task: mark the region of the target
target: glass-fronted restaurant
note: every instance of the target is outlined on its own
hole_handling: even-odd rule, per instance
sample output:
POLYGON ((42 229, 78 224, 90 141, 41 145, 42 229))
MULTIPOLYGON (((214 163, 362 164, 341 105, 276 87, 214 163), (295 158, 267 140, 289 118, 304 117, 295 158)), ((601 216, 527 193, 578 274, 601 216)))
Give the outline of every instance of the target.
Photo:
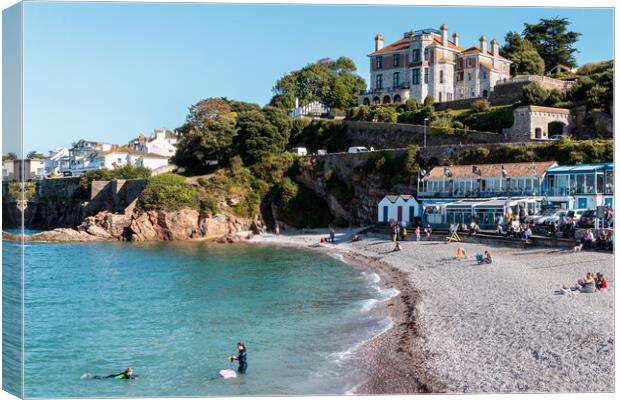
POLYGON ((613 208, 613 196, 614 186, 613 177, 614 173, 613 168, 613 163, 600 163, 596 164, 586 164, 566 166, 554 166, 547 171, 544 182, 542 192, 545 197, 546 203, 557 205, 569 209, 573 208, 590 209, 600 205, 607 205, 613 208))

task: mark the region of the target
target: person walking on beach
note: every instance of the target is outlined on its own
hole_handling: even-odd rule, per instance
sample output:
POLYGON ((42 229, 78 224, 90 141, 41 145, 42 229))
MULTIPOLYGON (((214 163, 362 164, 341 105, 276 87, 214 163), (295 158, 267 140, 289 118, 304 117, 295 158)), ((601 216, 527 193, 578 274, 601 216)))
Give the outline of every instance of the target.
POLYGON ((416 240, 418 242, 419 242, 421 237, 420 232, 420 226, 418 225, 415 230, 416 240))
POLYGON ((238 372, 242 374, 246 373, 248 367, 247 358, 247 352, 245 344, 242 342, 237 343, 238 351, 238 355, 233 355, 229 356, 229 361, 232 362, 236 360, 239 364, 238 368, 238 372))

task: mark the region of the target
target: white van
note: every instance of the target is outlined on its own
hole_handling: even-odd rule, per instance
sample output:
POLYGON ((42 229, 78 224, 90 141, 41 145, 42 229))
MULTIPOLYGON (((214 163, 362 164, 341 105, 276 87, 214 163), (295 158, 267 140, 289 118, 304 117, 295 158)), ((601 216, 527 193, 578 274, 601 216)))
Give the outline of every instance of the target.
POLYGON ((296 147, 292 149, 290 151, 299 156, 306 156, 307 154, 307 148, 305 147, 296 147))
POLYGON ((361 153, 370 151, 365 147, 359 146, 353 146, 348 148, 348 153, 361 153))

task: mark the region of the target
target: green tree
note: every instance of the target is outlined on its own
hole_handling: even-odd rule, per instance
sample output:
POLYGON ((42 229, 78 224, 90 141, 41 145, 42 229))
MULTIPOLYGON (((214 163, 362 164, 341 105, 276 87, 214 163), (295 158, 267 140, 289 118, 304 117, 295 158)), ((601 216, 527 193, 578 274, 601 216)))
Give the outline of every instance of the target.
POLYGON ((366 84, 363 78, 356 74, 356 67, 353 61, 346 57, 340 57, 335 61, 331 61, 309 64, 301 69, 285 75, 277 81, 272 90, 274 95, 269 104, 280 108, 289 109, 295 107, 295 99, 299 100, 300 104, 306 104, 314 100, 320 101, 332 108, 345 109, 356 105, 358 92, 366 88, 366 84))
POLYGON ((232 109, 252 109, 251 103, 233 102, 220 98, 207 98, 191 106, 184 125, 177 129, 181 134, 177 147, 177 151, 171 161, 176 165, 183 168, 191 174, 200 174, 208 172, 220 163, 225 163, 231 155, 233 140, 237 132, 232 109))
POLYGON ((574 46, 580 35, 579 33, 567 30, 571 22, 566 18, 561 18, 558 17, 549 19, 540 19, 540 22, 535 24, 525 23, 525 27, 522 36, 532 44, 544 61, 546 72, 560 64, 573 67, 577 64, 574 55, 578 50, 574 46))
POLYGON ((240 113, 237 118, 238 134, 235 141, 237 150, 242 157, 246 165, 252 165, 271 154, 278 154, 284 151, 288 142, 291 129, 290 120, 285 120, 286 115, 283 110, 272 107, 268 107, 262 111, 252 111, 240 113))
POLYGON ((500 52, 500 54, 514 62, 511 65, 511 74, 516 75, 525 74, 542 75, 545 70, 545 62, 531 42, 522 38, 517 32, 509 32, 505 37, 505 43, 500 52))
POLYGON ((28 159, 44 159, 45 157, 45 155, 36 151, 32 151, 28 153, 26 157, 28 159))
POLYGON ((18 158, 16 154, 12 152, 10 152, 5 155, 2 156, 2 160, 4 161, 13 160, 17 160, 18 158))
POLYGON ((524 86, 522 91, 521 102, 525 105, 545 105, 549 96, 549 91, 536 82, 534 82, 524 86))

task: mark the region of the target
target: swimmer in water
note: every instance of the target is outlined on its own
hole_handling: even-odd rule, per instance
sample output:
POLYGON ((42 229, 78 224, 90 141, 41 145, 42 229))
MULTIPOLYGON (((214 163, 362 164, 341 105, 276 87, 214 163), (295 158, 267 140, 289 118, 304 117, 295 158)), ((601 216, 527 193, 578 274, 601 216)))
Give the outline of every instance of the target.
POLYGON ((245 345, 243 342, 239 342, 237 346, 239 351, 237 356, 232 355, 230 356, 229 357, 230 362, 237 360, 239 363, 238 372, 242 374, 246 373, 248 365, 247 362, 247 353, 245 345))
POLYGON ((133 376, 133 369, 131 368, 127 368, 124 372, 116 374, 112 374, 107 376, 96 376, 92 377, 95 379, 125 379, 130 380, 135 379, 137 378, 133 376))

